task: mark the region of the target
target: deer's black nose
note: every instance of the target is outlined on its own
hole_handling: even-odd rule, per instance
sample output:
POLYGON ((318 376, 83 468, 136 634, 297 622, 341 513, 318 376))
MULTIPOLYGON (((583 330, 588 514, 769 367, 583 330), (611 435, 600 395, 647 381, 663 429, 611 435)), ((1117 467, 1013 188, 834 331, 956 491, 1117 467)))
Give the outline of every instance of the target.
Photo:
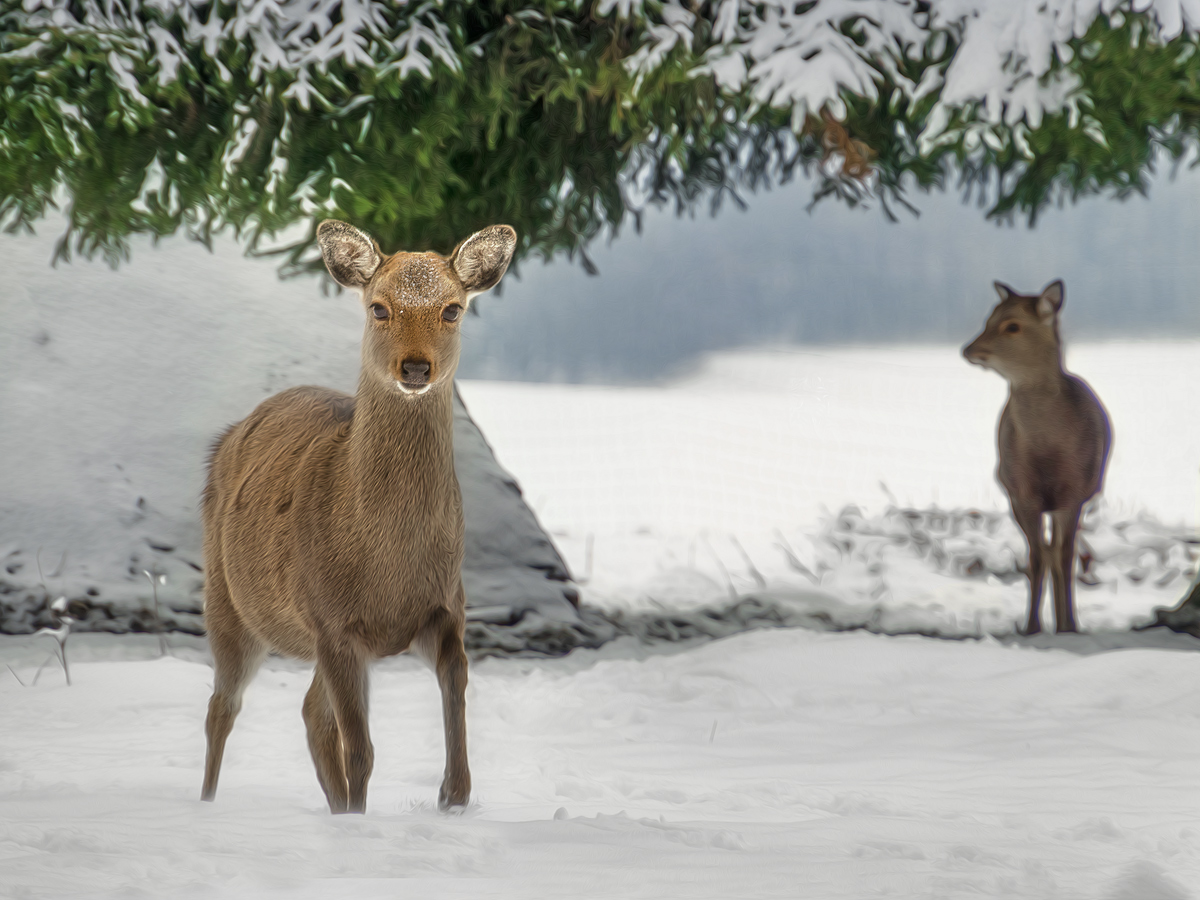
POLYGON ((404 360, 401 366, 404 382, 411 384, 423 384, 427 382, 430 369, 430 365, 427 361, 421 360, 404 360))

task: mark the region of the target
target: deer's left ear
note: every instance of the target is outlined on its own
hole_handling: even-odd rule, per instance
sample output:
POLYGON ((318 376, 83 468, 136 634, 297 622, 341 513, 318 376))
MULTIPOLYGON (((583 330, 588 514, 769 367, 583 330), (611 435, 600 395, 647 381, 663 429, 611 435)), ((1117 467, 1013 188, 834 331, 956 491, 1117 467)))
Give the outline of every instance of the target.
POLYGON ((1062 280, 1057 280, 1046 286, 1037 301, 1037 310, 1039 317, 1046 319, 1050 318, 1058 313, 1065 298, 1065 288, 1062 280))
POLYGON ((451 254, 450 262, 469 299, 494 287, 502 278, 512 258, 517 238, 515 230, 508 225, 494 225, 477 232, 460 243, 451 254))

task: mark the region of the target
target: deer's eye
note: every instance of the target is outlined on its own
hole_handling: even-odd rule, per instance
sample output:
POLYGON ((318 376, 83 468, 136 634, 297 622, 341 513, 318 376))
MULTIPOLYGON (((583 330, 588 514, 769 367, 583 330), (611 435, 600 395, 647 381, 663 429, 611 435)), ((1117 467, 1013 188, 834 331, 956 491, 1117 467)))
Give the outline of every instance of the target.
POLYGON ((443 320, 447 322, 457 322, 461 315, 464 308, 460 305, 456 304, 451 304, 444 309, 442 313, 443 320))
POLYGON ((389 318, 390 314, 386 306, 378 303, 375 303, 370 306, 371 313, 375 319, 382 320, 389 318))
POLYGON ((1006 333, 1012 334, 1019 333, 1022 327, 1016 322, 1011 322, 1004 326, 1003 331, 1006 333))

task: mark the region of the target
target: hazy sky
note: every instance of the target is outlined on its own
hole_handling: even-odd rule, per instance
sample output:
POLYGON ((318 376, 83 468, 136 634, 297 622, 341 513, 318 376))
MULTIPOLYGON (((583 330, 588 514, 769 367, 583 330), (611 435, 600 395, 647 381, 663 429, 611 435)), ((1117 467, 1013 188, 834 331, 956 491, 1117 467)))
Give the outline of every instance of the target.
MULTIPOLYGON (((627 382, 657 380, 688 369, 708 350, 766 344, 931 342, 961 344, 974 335, 996 298, 990 284, 997 278, 1030 292, 1059 277, 1067 283, 1064 331, 1068 338, 1200 333, 1197 238, 1200 233, 1200 174, 1185 173, 1175 180, 1159 177, 1149 199, 1095 200, 1046 213, 1036 229, 989 223, 979 208, 963 204, 956 193, 915 196, 921 215, 890 224, 878 210, 851 210, 829 200, 808 213, 811 187, 801 182, 752 197, 747 212, 728 204, 717 217, 676 218, 671 212, 651 212, 640 235, 628 227, 616 240, 590 248, 601 274, 588 276, 577 263, 528 261, 506 279, 501 295, 484 295, 478 316, 468 317, 461 375, 474 378, 627 382)), ((135 243, 132 262, 111 273, 102 263, 77 261, 48 268, 59 222, 47 221, 37 239, 0 237, 8 261, 0 301, 20 304, 48 290, 86 297, 88 303, 120 304, 132 293, 154 293, 167 266, 193 284, 244 294, 243 303, 320 294, 316 278, 277 282, 273 259, 243 259, 232 245, 215 254, 178 238, 156 249, 147 240, 135 243)), ((327 296, 320 303, 350 304, 350 297, 327 296)))
POLYGON ((650 214, 640 237, 630 229, 609 245, 590 251, 601 272, 593 277, 566 261, 524 264, 499 298, 484 298, 481 318, 470 322, 463 375, 540 380, 646 380, 684 370, 705 350, 755 344, 938 342, 963 343, 977 332, 996 298, 991 282, 998 279, 1029 293, 1058 277, 1066 280, 1065 335, 1076 337, 1200 334, 1200 252, 1200 175, 1186 172, 1173 181, 1160 176, 1147 199, 1094 199, 1046 213, 1033 230, 1023 222, 998 226, 954 193, 915 196, 921 215, 890 223, 879 210, 851 210, 828 200, 808 213, 811 188, 802 182, 753 197, 744 213, 729 205, 715 218, 678 219, 669 213, 650 214))

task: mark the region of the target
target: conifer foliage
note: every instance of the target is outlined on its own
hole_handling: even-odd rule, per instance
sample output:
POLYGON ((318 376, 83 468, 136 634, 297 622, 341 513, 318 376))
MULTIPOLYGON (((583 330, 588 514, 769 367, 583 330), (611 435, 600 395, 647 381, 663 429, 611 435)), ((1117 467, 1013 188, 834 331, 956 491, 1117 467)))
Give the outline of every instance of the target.
POLYGON ((807 167, 818 176, 817 195, 892 208, 911 202, 914 190, 957 182, 984 192, 992 215, 1036 215, 1047 203, 1098 191, 1141 191, 1157 154, 1186 158, 1200 131, 1200 65, 1192 0, 810 0, 801 3, 739 0, 498 0, 488 3, 386 0, 0 0, 0 222, 8 229, 31 227, 53 206, 63 206, 70 224, 60 249, 121 259, 131 234, 167 235, 183 230, 206 242, 216 230, 232 230, 252 249, 284 248, 287 268, 310 266, 312 220, 328 215, 349 218, 380 238, 385 247, 449 249, 460 236, 500 220, 516 226, 523 251, 583 253, 589 239, 651 203, 716 204, 807 167))

